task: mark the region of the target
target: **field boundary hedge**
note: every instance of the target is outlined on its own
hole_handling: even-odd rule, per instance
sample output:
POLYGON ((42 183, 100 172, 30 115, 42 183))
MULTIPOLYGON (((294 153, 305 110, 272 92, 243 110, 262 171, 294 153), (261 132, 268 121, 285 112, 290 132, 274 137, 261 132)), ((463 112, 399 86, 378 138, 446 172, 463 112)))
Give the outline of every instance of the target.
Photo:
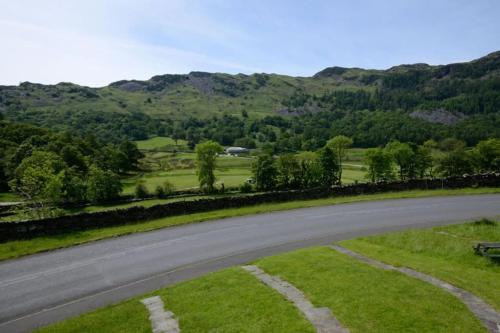
POLYGON ((81 213, 65 216, 35 220, 12 222, 0 222, 0 241, 6 241, 31 238, 42 235, 50 235, 65 232, 130 224, 171 216, 229 208, 236 208, 274 202, 283 202, 296 200, 315 199, 339 196, 346 196, 421 189, 448 189, 472 187, 500 187, 500 174, 486 174, 440 179, 424 179, 378 183, 366 183, 328 188, 316 188, 304 190, 296 190, 269 192, 245 196, 204 199, 189 201, 180 201, 157 205, 150 207, 134 206, 129 208, 90 213, 81 213))

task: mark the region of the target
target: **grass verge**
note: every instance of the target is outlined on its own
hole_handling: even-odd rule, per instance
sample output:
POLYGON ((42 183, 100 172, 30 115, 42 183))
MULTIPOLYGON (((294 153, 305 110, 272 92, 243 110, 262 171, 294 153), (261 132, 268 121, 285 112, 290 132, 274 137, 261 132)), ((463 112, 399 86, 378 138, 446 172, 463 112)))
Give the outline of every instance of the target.
POLYGON ((301 290, 316 307, 328 307, 344 326, 349 328, 351 332, 374 332, 378 333, 397 332, 486 332, 481 324, 468 310, 464 304, 450 294, 431 285, 396 272, 377 269, 326 247, 316 247, 258 260, 257 265, 271 274, 280 276, 301 290))
MULTIPOLYGON (((253 277, 239 268, 231 268, 160 290, 155 294, 162 297, 166 308, 174 313, 179 322, 182 332, 186 333, 197 332, 282 332, 311 333, 315 331, 304 317, 294 308, 292 304, 284 300, 278 293, 266 287, 253 277)), ((86 332, 127 332, 131 333, 140 332, 151 332, 147 311, 140 302, 143 296, 90 313, 38 330, 39 333, 86 332)))
POLYGON ((483 194, 492 193, 500 193, 500 188, 470 188, 468 189, 446 190, 423 190, 383 193, 378 194, 328 198, 322 199, 273 203, 239 208, 227 209, 169 217, 165 218, 120 226, 71 232, 55 235, 39 237, 27 240, 12 241, 0 243, 0 261, 21 256, 80 244, 97 240, 139 232, 149 231, 161 228, 224 218, 283 210, 356 202, 373 200, 428 197, 447 195, 483 194))
MULTIPOLYGON (((459 300, 439 288, 396 272, 377 269, 325 247, 314 247, 258 260, 256 264, 271 274, 281 276, 301 290, 316 307, 329 307, 340 322, 352 332, 486 332, 480 323, 459 300)), ((283 297, 240 268, 230 268, 172 286, 101 309, 40 329, 38 333, 99 332, 151 332, 148 315, 140 299, 158 294, 163 300, 166 308, 174 313, 183 332, 252 332, 315 332, 308 321, 283 297)))
POLYGON ((66 320, 57 324, 51 325, 35 331, 38 332, 50 333, 63 332, 75 332, 110 333, 121 333, 126 332, 147 333, 151 333, 151 325, 148 319, 149 314, 147 310, 138 300, 134 298, 121 303, 102 308, 86 314, 66 320))
POLYGON ((480 241, 500 241, 500 223, 485 220, 461 225, 448 226, 422 230, 413 230, 376 236, 365 237, 357 239, 340 242, 340 244, 354 251, 396 266, 405 266, 432 275, 473 293, 484 299, 500 312, 500 265, 474 254, 471 246, 480 241))

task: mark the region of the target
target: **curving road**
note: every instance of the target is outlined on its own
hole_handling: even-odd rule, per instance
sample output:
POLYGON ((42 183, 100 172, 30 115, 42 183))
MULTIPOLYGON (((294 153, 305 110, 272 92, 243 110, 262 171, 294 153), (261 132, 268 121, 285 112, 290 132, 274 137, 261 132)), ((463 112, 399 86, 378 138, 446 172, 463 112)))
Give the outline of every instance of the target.
POLYGON ((500 195, 462 196, 374 201, 286 211, 213 221, 170 228, 111 239, 0 263, 0 332, 24 332, 65 318, 173 283, 200 275, 220 268, 243 263, 262 256, 316 244, 324 244, 337 240, 380 232, 453 223, 479 217, 494 217, 500 215, 500 195))

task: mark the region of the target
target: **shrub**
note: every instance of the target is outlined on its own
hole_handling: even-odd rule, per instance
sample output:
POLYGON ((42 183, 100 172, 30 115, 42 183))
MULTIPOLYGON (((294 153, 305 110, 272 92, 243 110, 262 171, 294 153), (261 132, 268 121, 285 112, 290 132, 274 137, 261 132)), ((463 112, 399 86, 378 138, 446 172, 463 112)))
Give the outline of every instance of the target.
POLYGON ((246 182, 241 185, 240 184, 239 191, 242 193, 248 193, 252 192, 253 188, 252 185, 247 182, 246 182))
POLYGON ((160 185, 159 185, 155 188, 155 192, 154 192, 156 197, 160 198, 164 198, 166 195, 165 196, 165 191, 163 187, 160 185))
POLYGON ((166 180, 165 182, 164 180, 163 187, 164 195, 167 196, 173 194, 175 191, 175 187, 170 181, 166 180))
POLYGON ((477 225, 482 225, 495 226, 496 224, 496 222, 492 220, 485 218, 483 218, 479 220, 473 223, 477 225))
POLYGON ((149 192, 147 188, 144 184, 140 183, 141 184, 137 184, 135 190, 135 197, 138 198, 145 198, 149 196, 149 192))

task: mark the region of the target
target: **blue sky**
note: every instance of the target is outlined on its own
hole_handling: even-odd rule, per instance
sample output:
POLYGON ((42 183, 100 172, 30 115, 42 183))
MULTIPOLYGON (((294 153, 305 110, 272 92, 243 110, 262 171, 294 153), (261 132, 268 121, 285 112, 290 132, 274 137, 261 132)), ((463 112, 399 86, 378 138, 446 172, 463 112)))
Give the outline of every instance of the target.
POLYGON ((84 0, 0 0, 0 24, 2 52, 0 52, 0 84, 17 84, 23 81, 50 83, 68 81, 91 86, 102 86, 119 79, 146 79, 154 75, 168 73, 185 73, 194 70, 235 73, 271 72, 283 74, 309 76, 328 66, 375 68, 381 69, 404 63, 424 62, 434 64, 468 61, 500 49, 500 1, 496 0, 398 0, 377 1, 373 0, 328 1, 262 0, 162 0, 84 0))

